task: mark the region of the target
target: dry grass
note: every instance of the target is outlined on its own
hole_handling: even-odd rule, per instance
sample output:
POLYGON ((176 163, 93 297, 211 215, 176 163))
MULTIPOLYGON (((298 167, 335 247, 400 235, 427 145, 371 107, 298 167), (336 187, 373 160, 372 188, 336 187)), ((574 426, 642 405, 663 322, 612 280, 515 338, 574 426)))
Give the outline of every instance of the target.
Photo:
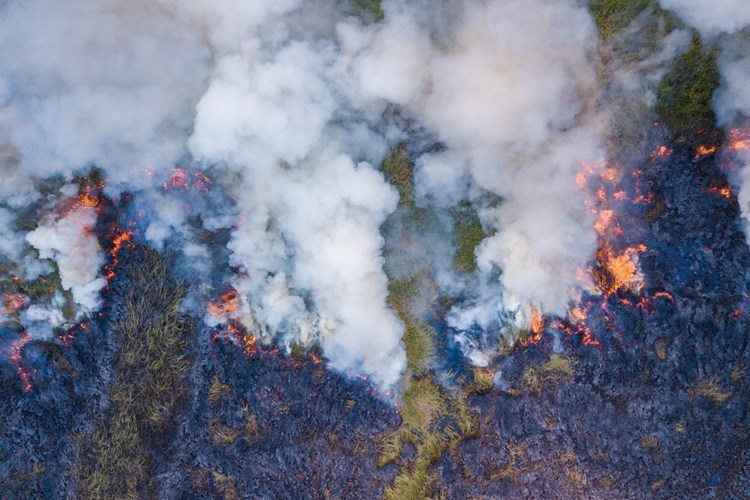
POLYGON ((215 488, 224 500, 237 500, 241 498, 239 493, 235 486, 233 478, 230 476, 222 474, 217 471, 212 471, 213 479, 215 488))
POLYGON ((574 373, 574 368, 573 363, 570 358, 558 355, 552 355, 549 361, 539 366, 528 365, 525 369, 523 375, 524 387, 527 392, 537 395, 541 394, 544 383, 554 384, 558 384, 564 381, 571 379, 574 373))
POLYGON ((718 405, 724 404, 732 395, 732 391, 725 391, 719 383, 719 376, 712 376, 707 380, 703 380, 696 382, 693 388, 689 392, 691 398, 701 397, 709 400, 718 405))
POLYGON ((220 399, 230 394, 231 392, 231 388, 228 384, 223 384, 219 379, 216 374, 209 389, 209 402, 213 405, 220 399))
POLYGON ((485 394, 491 392, 494 388, 494 383, 493 374, 489 371, 477 368, 473 370, 473 381, 468 388, 468 392, 472 394, 485 394))

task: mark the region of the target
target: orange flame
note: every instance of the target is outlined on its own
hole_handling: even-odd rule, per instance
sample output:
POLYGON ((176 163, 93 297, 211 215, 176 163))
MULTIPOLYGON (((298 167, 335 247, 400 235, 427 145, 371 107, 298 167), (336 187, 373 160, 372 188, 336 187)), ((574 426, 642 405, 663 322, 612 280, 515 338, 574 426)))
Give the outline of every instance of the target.
POLYGON ((209 313, 214 316, 227 318, 237 311, 239 303, 239 297, 238 292, 233 288, 231 288, 222 294, 219 301, 211 302, 208 306, 209 313))
POLYGON ((706 190, 707 193, 720 195, 728 199, 731 198, 732 194, 731 186, 728 185, 723 187, 711 187, 706 190))
POLYGON ((711 147, 701 145, 697 148, 695 158, 698 159, 714 153, 716 152, 716 147, 714 146, 709 146, 711 147))
POLYGON ((651 152, 650 157, 652 159, 660 159, 665 158, 671 155, 672 151, 671 149, 664 145, 658 146, 658 148, 651 152))
POLYGON ((750 129, 735 129, 730 132, 729 143, 727 149, 732 152, 742 151, 746 150, 750 150, 750 129))
POLYGON ((104 266, 105 274, 105 280, 108 282, 116 276, 116 268, 119 262, 119 254, 123 247, 128 246, 133 247, 132 239, 135 233, 129 231, 125 231, 118 227, 114 227, 114 236, 112 240, 113 245, 109 252, 109 253, 112 258, 110 264, 104 266))
POLYGON ((22 365, 22 353, 24 346, 30 342, 33 338, 28 333, 24 333, 22 338, 12 342, 10 349, 11 353, 8 357, 9 361, 14 365, 18 374, 22 380, 25 392, 30 392, 32 387, 31 382, 31 378, 33 371, 31 372, 22 365))
POLYGON ((4 293, 5 300, 4 309, 6 314, 10 314, 15 313, 24 308, 28 303, 27 297, 23 294, 19 293, 11 294, 4 293))

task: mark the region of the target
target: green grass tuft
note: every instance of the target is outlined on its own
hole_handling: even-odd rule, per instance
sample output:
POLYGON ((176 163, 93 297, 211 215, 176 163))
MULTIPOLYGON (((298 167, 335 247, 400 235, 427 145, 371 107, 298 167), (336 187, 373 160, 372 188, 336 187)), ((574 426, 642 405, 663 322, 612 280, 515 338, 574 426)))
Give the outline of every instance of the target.
POLYGON ((703 144, 710 145, 719 145, 723 136, 716 127, 716 117, 712 107, 713 93, 719 85, 719 72, 717 60, 717 48, 705 48, 696 34, 688 51, 674 61, 670 70, 663 79, 658 92, 656 110, 665 125, 672 133, 676 142, 685 142, 694 140, 700 137, 703 144))
POLYGON ((381 0, 350 0, 353 6, 360 11, 364 18, 378 22, 384 18, 384 13, 381 6, 381 0))
POLYGON ((130 278, 131 288, 124 297, 126 313, 114 327, 119 350, 115 359, 116 374, 110 389, 110 407, 103 420, 99 421, 90 439, 80 445, 77 473, 81 495, 85 498, 137 498, 142 496, 149 483, 152 464, 152 446, 170 430, 177 406, 187 393, 183 382, 190 364, 184 355, 187 336, 192 333, 191 325, 180 316, 179 306, 187 290, 170 279, 167 263, 153 250, 143 248, 139 266, 130 278))
POLYGON ((607 39, 620 30, 628 26, 633 19, 652 3, 652 0, 593 0, 590 6, 590 10, 598 28, 602 38, 607 39))
POLYGON ((386 181, 396 187, 400 197, 399 204, 406 207, 414 207, 414 192, 413 169, 413 164, 411 159, 406 152, 406 144, 402 143, 388 153, 381 166, 381 170, 385 177, 386 181))
POLYGON ((454 216, 455 220, 454 229, 457 249, 453 259, 453 265, 458 270, 467 273, 473 273, 477 268, 477 263, 475 249, 482 241, 487 236, 482 227, 476 210, 469 206, 459 207, 454 216))

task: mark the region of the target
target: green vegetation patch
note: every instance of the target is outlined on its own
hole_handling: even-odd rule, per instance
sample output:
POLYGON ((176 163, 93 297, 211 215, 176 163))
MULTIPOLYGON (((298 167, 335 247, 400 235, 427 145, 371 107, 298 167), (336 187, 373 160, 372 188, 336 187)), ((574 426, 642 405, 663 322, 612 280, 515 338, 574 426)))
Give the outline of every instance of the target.
POLYGON ((431 286, 425 272, 421 272, 408 279, 402 280, 391 280, 389 286, 388 305, 397 313, 406 327, 402 337, 407 357, 407 372, 411 375, 422 375, 427 371, 429 363, 433 355, 433 345, 436 334, 433 328, 420 317, 418 312, 413 311, 413 302, 422 292, 422 287, 431 286))
POLYGON ((349 0, 352 5, 356 8, 365 20, 371 20, 377 22, 381 21, 384 17, 384 13, 381 6, 381 0, 349 0))
POLYGON ((674 61, 672 66, 661 82, 656 109, 664 124, 671 132, 677 142, 687 142, 700 137, 703 144, 712 145, 720 144, 722 136, 715 124, 716 117, 712 107, 712 97, 720 82, 716 48, 705 48, 697 34, 693 39, 689 50, 674 61))
POLYGON ((389 499, 422 499, 428 496, 435 479, 428 469, 452 446, 456 445, 463 439, 475 433, 477 425, 466 404, 463 395, 447 393, 435 380, 429 370, 429 361, 433 355, 435 333, 431 326, 421 317, 420 308, 414 303, 421 302, 425 287, 434 286, 426 272, 422 272, 407 280, 392 280, 389 285, 389 304, 399 315, 406 327, 403 339, 407 357, 406 388, 403 394, 401 411, 402 423, 398 429, 382 437, 377 465, 382 466, 400 459, 405 443, 413 445, 418 453, 413 461, 401 464, 401 468, 392 485, 386 489, 385 497, 389 499))
POLYGON ((124 297, 126 313, 113 328, 118 342, 118 352, 115 359, 116 372, 110 391, 111 406, 102 420, 98 422, 92 436, 80 445, 77 475, 82 496, 88 498, 140 498, 148 485, 152 466, 151 444, 160 448, 161 439, 172 429, 172 421, 178 405, 186 395, 185 378, 190 362, 185 356, 186 340, 192 333, 191 325, 179 314, 179 306, 187 291, 171 279, 166 261, 153 250, 142 248, 138 261, 140 265, 130 276, 131 288, 124 297))
POLYGON ((414 207, 414 201, 413 163, 406 150, 406 144, 402 143, 389 152, 383 161, 381 166, 381 170, 386 180, 396 188, 400 197, 399 205, 407 207, 414 207))
POLYGON ((475 249, 487 235, 483 229, 477 211, 467 203, 461 206, 454 214, 454 218, 455 240, 457 247, 453 260, 453 264, 456 269, 463 272, 470 273, 474 272, 477 268, 477 263, 475 249))
POLYGON ((652 0, 593 0, 590 6, 590 10, 600 32, 602 38, 606 39, 610 37, 618 31, 628 26, 633 19, 652 3, 652 0))

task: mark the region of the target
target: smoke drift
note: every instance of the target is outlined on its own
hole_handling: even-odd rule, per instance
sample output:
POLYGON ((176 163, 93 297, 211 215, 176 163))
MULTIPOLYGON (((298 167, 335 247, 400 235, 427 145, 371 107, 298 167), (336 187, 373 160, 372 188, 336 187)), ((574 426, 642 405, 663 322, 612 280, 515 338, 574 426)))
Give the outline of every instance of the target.
MULTIPOLYGON (((405 364, 401 322, 386 306, 387 289, 380 226, 397 206, 398 194, 375 168, 389 148, 407 137, 402 122, 441 143, 441 148, 416 159, 417 204, 442 210, 466 198, 479 204, 488 194, 501 201, 479 210, 483 225, 491 235, 477 248, 479 275, 460 292, 469 299, 450 314, 450 321, 457 329, 490 328, 505 311, 528 323, 532 310, 565 314, 579 267, 591 257, 597 244, 592 219, 574 179, 581 163, 602 158, 605 122, 595 108, 597 96, 593 63, 595 28, 586 9, 571 1, 383 2, 385 21, 371 26, 344 15, 338 2, 265 1, 68 1, 29 0, 6 2, 0 11, 0 39, 6 48, 0 56, 0 137, 3 142, 0 223, 8 237, 2 244, 3 257, 30 278, 46 270, 39 261, 55 261, 63 290, 69 290, 82 315, 98 309, 105 256, 94 233, 97 209, 85 206, 62 215, 53 203, 35 229, 25 234, 14 229, 16 215, 47 197, 75 197, 69 185, 50 196, 39 191, 43 179, 71 179, 97 166, 106 180, 107 196, 130 192, 145 214, 141 233, 155 248, 180 248, 201 273, 217 273, 204 263, 209 250, 195 239, 177 193, 165 194, 162 183, 179 161, 210 170, 218 190, 211 192, 212 202, 191 205, 190 216, 200 215, 205 230, 231 229, 230 258, 221 272, 240 295, 240 307, 232 314, 256 334, 292 342, 320 342, 335 368, 366 373, 384 388, 396 385, 405 364)), ((451 273, 441 269, 444 287, 456 292, 451 273)), ((227 319, 206 315, 208 324, 227 319)))

